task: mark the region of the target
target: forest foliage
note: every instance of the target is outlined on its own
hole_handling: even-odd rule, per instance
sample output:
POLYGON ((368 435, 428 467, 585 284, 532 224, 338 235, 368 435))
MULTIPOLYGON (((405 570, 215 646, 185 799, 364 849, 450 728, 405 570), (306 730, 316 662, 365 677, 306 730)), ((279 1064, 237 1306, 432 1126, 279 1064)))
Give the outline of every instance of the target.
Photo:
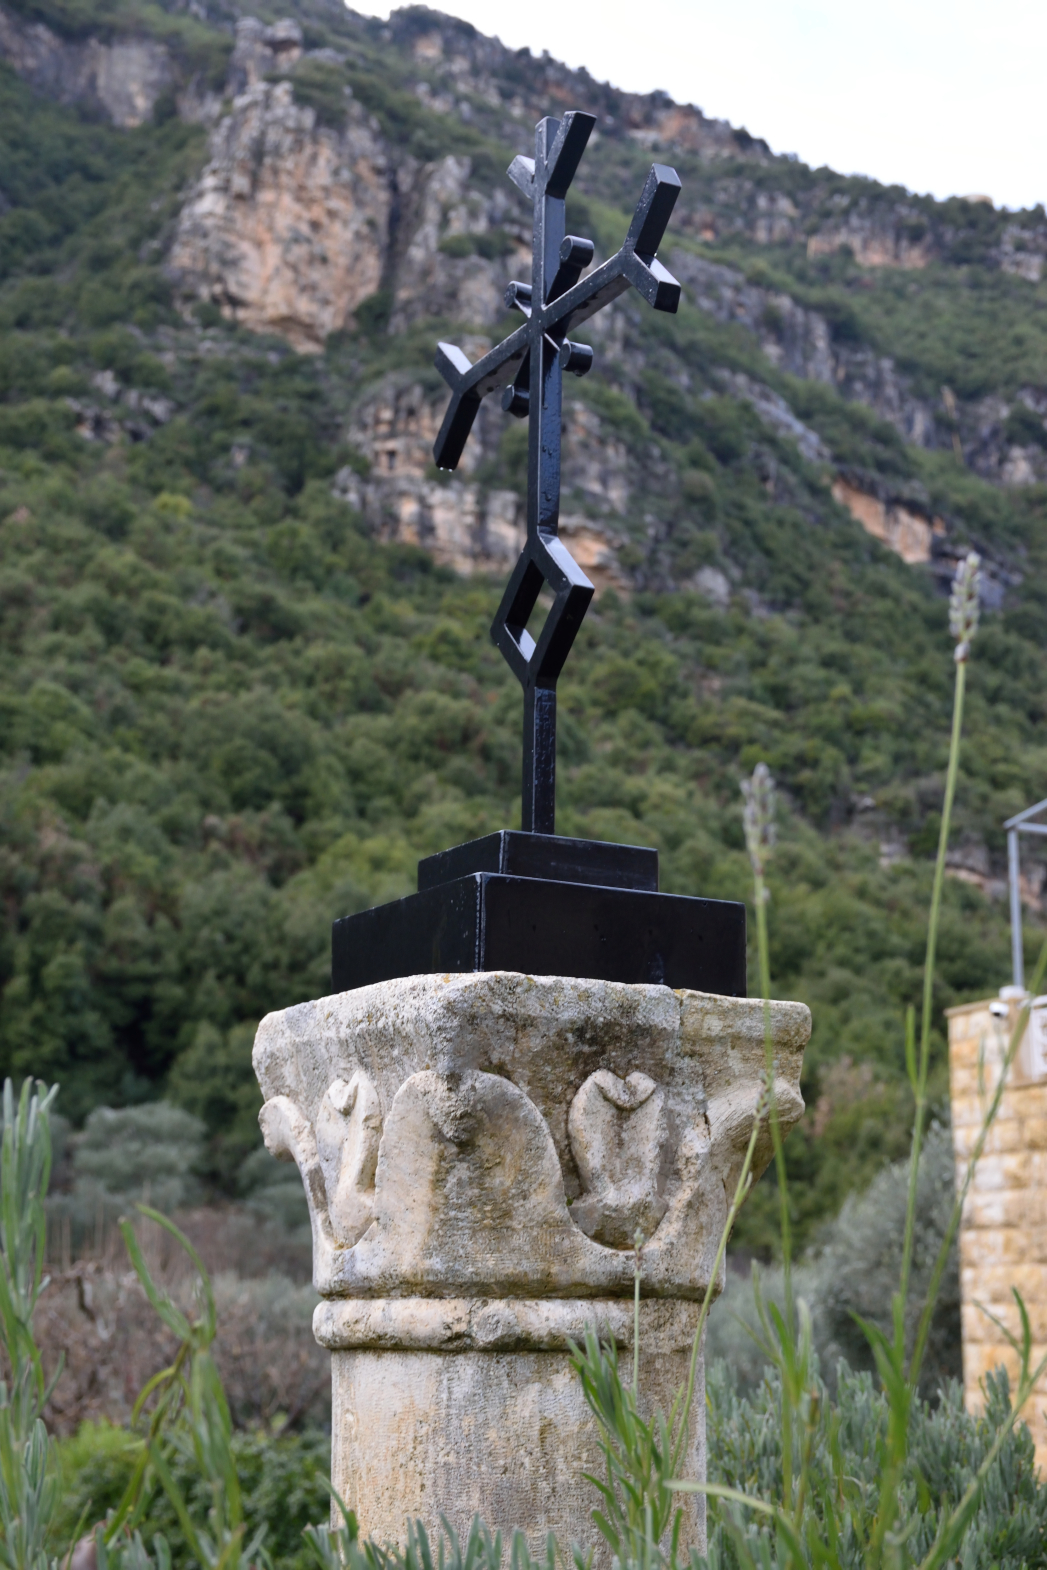
MULTIPOLYGON (((201 1176, 218 1191, 235 1192, 258 1137, 249 1044, 260 1016, 328 989, 331 918, 410 891, 419 856, 519 820, 519 694, 487 635, 502 586, 458 579, 416 549, 378 542, 330 486, 337 469, 365 461, 346 445, 347 410, 360 383, 405 368, 426 379, 434 339, 455 325, 431 320, 391 336, 382 300, 314 358, 236 328, 207 306, 183 315, 163 271, 164 248, 185 187, 206 157, 206 133, 168 113, 123 132, 46 101, 0 66, 0 859, 0 1073, 58 1081, 67 1117, 165 1096, 204 1121, 210 1141, 201 1176), (79 411, 103 378, 171 410, 132 439, 87 439, 79 411)), ((920 991, 923 927, 948 739, 949 673, 940 656, 947 609, 931 577, 880 548, 830 497, 830 472, 807 462, 713 375, 755 370, 753 339, 685 305, 676 319, 635 319, 643 374, 604 363, 579 392, 635 454, 657 456, 653 494, 674 588, 598 599, 560 686, 559 830, 658 846, 665 890, 739 899, 748 891, 736 781, 765 758, 788 804, 769 908, 776 988, 814 1011, 804 1090, 815 1112, 788 1142, 798 1239, 906 1146, 908 1111, 900 1019, 920 991), (720 607, 690 585, 703 565, 729 569, 732 597, 720 607)), ((846 464, 921 486, 956 534, 1010 566, 1006 599, 986 616, 970 683, 955 832, 1001 861, 1003 819, 1046 793, 1047 495, 1039 486, 1008 494, 974 477, 950 454, 908 448, 894 429, 825 387, 779 375, 761 357, 758 371, 846 464)), ((953 259, 914 274, 864 271, 851 259, 735 241, 705 250, 830 315, 836 331, 893 356, 926 384, 974 388, 1045 382, 1045 286, 953 259)), ((943 1006, 996 989, 1009 975, 1005 905, 972 883, 949 879, 942 918, 933 1087, 944 1103, 943 1006)), ((403 60, 372 31, 354 80, 388 134, 416 140, 420 158, 458 150, 498 180, 509 154, 486 130, 434 114, 405 91, 403 60)), ((619 235, 646 153, 634 144, 605 137, 579 180, 578 219, 619 235)), ((738 1241, 769 1252, 771 1201, 758 1191, 742 1217, 738 1241)), ((780 160, 748 170, 750 181, 784 191, 814 174, 780 160)), ((190 41, 221 56, 226 34, 163 13, 190 41)), ((487 482, 513 483, 522 455, 513 429, 487 482)), ((76 33, 81 12, 40 0, 34 15, 76 33)), ((712 180, 696 159, 680 163, 685 179, 712 180)))

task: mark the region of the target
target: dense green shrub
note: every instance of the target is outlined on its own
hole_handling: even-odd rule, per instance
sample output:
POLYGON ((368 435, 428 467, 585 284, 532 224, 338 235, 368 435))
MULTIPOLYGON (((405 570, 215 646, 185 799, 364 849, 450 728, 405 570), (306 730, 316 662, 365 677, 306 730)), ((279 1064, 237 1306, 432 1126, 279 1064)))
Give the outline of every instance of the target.
MULTIPOLYGON (((264 1526, 265 1544, 276 1570, 303 1570, 312 1562, 301 1534, 307 1525, 324 1520, 328 1513, 329 1436, 315 1432, 283 1435, 245 1432, 233 1435, 232 1446, 243 1496, 248 1538, 264 1526)), ((85 1513, 89 1527, 118 1505, 140 1452, 141 1441, 122 1429, 88 1423, 74 1438, 59 1442, 58 1455, 62 1481, 62 1504, 52 1530, 54 1544, 63 1548, 85 1513)), ((146 1510, 141 1530, 147 1543, 158 1530, 169 1540, 175 1570, 188 1570, 192 1563, 178 1519, 165 1496, 157 1492, 146 1510)), ((178 1453, 173 1459, 174 1474, 196 1513, 207 1514, 206 1486, 191 1459, 178 1453)))
MULTIPOLYGON (((916 1402, 912 1416, 910 1456, 901 1486, 900 1514, 918 1524, 906 1547, 917 1565, 930 1548, 941 1521, 957 1506, 1011 1409, 1007 1375, 1001 1370, 987 1379, 985 1413, 976 1417, 965 1413, 960 1385, 949 1381, 935 1403, 916 1402)), ((1018 1425, 1004 1443, 954 1562, 974 1570, 992 1566, 1004 1570, 1030 1570, 1047 1562, 1047 1487, 1037 1475, 1033 1442, 1027 1426, 1018 1425)), ((759 1498, 781 1498, 782 1489, 780 1388, 772 1377, 747 1396, 737 1392, 728 1366, 720 1361, 709 1368, 709 1479, 759 1498)), ((823 1412, 833 1416, 817 1421, 812 1449, 811 1508, 817 1517, 825 1500, 834 1498, 841 1468, 852 1488, 872 1505, 879 1487, 883 1437, 888 1423, 889 1403, 870 1373, 854 1374, 842 1362, 835 1372, 834 1397, 820 1384, 823 1412)), ((721 1515, 727 1507, 716 1507, 710 1534, 709 1570, 731 1570, 741 1562, 721 1515)), ((779 1563, 771 1540, 755 1515, 742 1511, 743 1533, 759 1560, 770 1549, 769 1565, 779 1563)), ((842 1564, 857 1570, 866 1563, 861 1544, 845 1537, 837 1544, 842 1564)))
MULTIPOLYGON (((355 458, 344 446, 354 400, 389 372, 433 389, 432 342, 456 326, 427 320, 391 335, 392 281, 315 357, 233 328, 214 308, 185 320, 174 310, 162 263, 171 223, 206 154, 206 131, 170 117, 124 132, 47 101, 4 68, 0 117, 0 539, 0 1068, 54 1074, 75 1124, 93 1108, 167 1094, 207 1123, 206 1182, 234 1193, 256 1140, 249 1038, 263 1012, 327 991, 330 919, 411 889, 418 856, 513 821, 518 810, 519 694, 487 637, 501 585, 456 580, 415 549, 376 542, 330 489, 330 475, 355 458), (170 399, 170 417, 144 434, 87 440, 92 408, 118 426, 133 392, 170 399)), ((560 687, 559 826, 569 832, 658 845, 664 889, 737 898, 747 889, 733 799, 738 775, 765 757, 790 799, 770 914, 779 987, 816 1009, 804 1094, 833 1108, 787 1146, 799 1238, 899 1152, 908 1106, 896 1024, 919 987, 920 925, 947 729, 948 687, 931 656, 945 615, 931 583, 871 542, 787 441, 726 389, 724 369, 769 383, 847 464, 886 480, 922 483, 958 542, 974 531, 1009 564, 1008 607, 990 620, 970 694, 970 741, 960 778, 957 836, 1001 856, 1000 821, 1044 792, 1041 738, 1047 677, 1045 496, 1036 488, 1005 494, 820 384, 779 375, 750 333, 684 304, 675 318, 657 318, 624 300, 616 309, 627 349, 569 391, 598 416, 605 450, 626 462, 629 496, 610 521, 636 592, 604 594, 590 613, 560 687), (842 1096, 825 1090, 843 1058, 871 1070, 842 1096), (707 599, 701 570, 721 573, 722 604, 707 599)), ((924 393, 1040 385, 1045 338, 1040 295, 1022 280, 943 266, 871 273, 844 256, 809 258, 803 244, 759 249, 732 234, 718 252, 906 366, 924 393)), ((294 87, 340 115, 346 84, 397 145, 421 159, 466 158, 477 189, 503 189, 510 148, 495 106, 469 99, 471 119, 439 113, 414 90, 421 77, 368 23, 305 4, 306 43, 346 57, 299 61, 294 87)), ((998 986, 1008 967, 1005 911, 968 884, 947 888, 936 1007, 998 986)), ((649 153, 610 127, 585 159, 567 217, 607 253, 620 242, 649 153)), ((136 1, 22 0, 21 11, 75 36, 135 29, 225 59, 230 37, 209 24, 136 1)), ((750 193, 889 207, 901 194, 765 158, 738 166, 750 193)), ((692 245, 685 204, 750 198, 683 151, 684 198, 671 245, 692 245)), ((512 420, 477 474, 482 488, 523 488, 527 430, 512 420)), ((766 1258, 776 1249, 766 1182, 740 1220, 737 1243, 766 1258)), ((918 201, 911 221, 997 233, 1003 218, 918 201)), ((497 262, 513 229, 507 225, 449 243, 497 262)), ((531 91, 533 61, 505 60, 504 103, 531 91)))
POLYGON ((195 1170, 201 1161, 204 1125, 189 1113, 162 1101, 116 1110, 100 1106, 89 1115, 74 1148, 73 1161, 77 1190, 88 1201, 95 1195, 126 1204, 142 1199, 168 1211, 189 1203, 195 1196, 195 1170))
POLYGON ((319 124, 338 129, 344 124, 347 105, 347 81, 344 69, 332 62, 306 58, 298 63, 292 77, 293 92, 296 101, 314 110, 319 124))
MULTIPOLYGON (((864 1191, 847 1197, 837 1217, 822 1226, 794 1276, 796 1292, 808 1303, 813 1323, 813 1342, 824 1381, 831 1390, 841 1360, 856 1372, 873 1371, 875 1359, 855 1316, 889 1333, 901 1264, 909 1163, 898 1161, 883 1169, 864 1191)), ((908 1333, 910 1345, 954 1200, 954 1156, 950 1130, 937 1128, 930 1131, 921 1161, 908 1333)), ((723 1361, 738 1389, 748 1395, 764 1380, 766 1359, 755 1337, 761 1330, 752 1280, 734 1273, 710 1317, 708 1352, 711 1359, 723 1361)), ((962 1375, 958 1254, 954 1243, 939 1293, 921 1386, 926 1398, 933 1401, 939 1388, 962 1375)), ((781 1305, 785 1297, 780 1266, 760 1272, 760 1286, 766 1299, 781 1305)))

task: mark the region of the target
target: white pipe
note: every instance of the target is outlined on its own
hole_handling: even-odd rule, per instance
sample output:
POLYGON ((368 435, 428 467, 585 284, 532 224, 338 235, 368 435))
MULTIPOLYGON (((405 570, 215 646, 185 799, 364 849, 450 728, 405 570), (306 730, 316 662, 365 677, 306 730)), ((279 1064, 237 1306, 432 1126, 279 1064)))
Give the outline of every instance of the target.
POLYGON ((1008 831, 1008 859, 1013 983, 1015 987, 1024 989, 1024 970, 1019 851, 1019 837, 1017 827, 1008 831))

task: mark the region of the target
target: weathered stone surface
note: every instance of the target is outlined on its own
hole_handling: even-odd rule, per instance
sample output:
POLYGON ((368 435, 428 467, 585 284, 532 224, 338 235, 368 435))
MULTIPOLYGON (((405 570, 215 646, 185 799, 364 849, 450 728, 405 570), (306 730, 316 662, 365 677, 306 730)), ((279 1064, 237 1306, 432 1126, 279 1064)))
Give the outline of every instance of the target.
POLYGON ((834 481, 832 488, 834 499, 847 508, 866 531, 910 564, 930 562, 935 536, 945 537, 945 522, 897 499, 873 494, 841 476, 834 481))
POLYGON ((629 1248, 636 1233, 650 1237, 667 1209, 663 1194, 665 1165, 669 1156, 670 1134, 666 1117, 665 1090, 646 1074, 634 1071, 624 1080, 605 1068, 589 1076, 572 1100, 568 1122, 570 1141, 583 1192, 572 1208, 572 1218, 589 1236, 613 1248, 629 1248))
POLYGON ((303 51, 303 36, 301 27, 293 19, 283 19, 268 27, 254 17, 242 17, 237 21, 235 47, 230 60, 226 86, 231 95, 238 96, 248 89, 264 82, 276 71, 289 69, 301 58, 303 51))
MULTIPOLYGON (((1004 1090, 1000 1109, 975 1170, 961 1220, 960 1243, 964 1388, 966 1404, 973 1412, 982 1409, 984 1375, 1003 1364, 1014 1382, 1018 1367, 1016 1357, 990 1313, 1017 1336, 1021 1330, 1011 1288, 1021 1291, 1032 1324, 1034 1363, 1047 1351, 1047 1229, 1047 1163, 1044 1158, 1044 1111, 1047 1106, 1047 1074, 1027 1031, 1004 1090)), ((1007 1048, 1023 999, 1009 998, 967 1004, 948 1011, 952 1124, 958 1183, 962 1182, 998 1081, 1007 1048)), ((1047 1377, 1043 1378, 1023 1414, 1034 1436, 1039 1467, 1047 1466, 1047 1377)))
POLYGON ((214 301, 226 315, 257 331, 279 333, 301 351, 319 350, 328 334, 350 325, 355 307, 380 288, 392 194, 385 151, 366 113, 351 103, 341 132, 318 126, 313 109, 296 105, 289 82, 257 83, 247 88, 212 134, 211 159, 180 215, 169 259, 169 271, 182 295, 214 301))
POLYGON ((398 261, 391 328, 397 332, 417 320, 436 315, 461 320, 482 328, 496 322, 504 315, 504 289, 510 276, 527 282, 531 274, 531 244, 529 215, 517 192, 507 184, 487 196, 470 186, 471 162, 467 157, 449 156, 421 169, 408 196, 407 242, 398 261), (496 237, 506 248, 500 257, 485 257, 481 252, 468 253, 468 244, 481 245, 496 237), (456 240, 465 254, 454 254, 456 240))
MULTIPOLYGON (((915 395, 908 381, 889 357, 878 355, 864 345, 835 341, 829 322, 821 313, 801 305, 787 294, 751 283, 737 270, 707 261, 689 252, 673 251, 669 263, 696 305, 719 320, 739 324, 755 335, 764 354, 773 365, 793 375, 834 387, 842 396, 869 407, 895 427, 905 440, 928 448, 945 444, 940 426, 941 413, 915 395)), ((765 402, 776 396, 766 387, 762 393, 765 402)))
POLYGON ((934 257, 934 247, 928 228, 917 213, 894 208, 882 213, 863 212, 859 208, 840 221, 827 223, 807 240, 807 254, 812 257, 832 254, 846 247, 852 252, 856 261, 862 266, 913 269, 923 269, 934 257))
MULTIPOLYGON (((642 1233, 641 1370, 645 1401, 668 1408, 688 1369, 699 1310, 763 1090, 765 1062, 763 1005, 758 1001, 641 986, 496 972, 407 978, 328 997, 268 1016, 258 1029, 253 1060, 266 1099, 260 1118, 270 1152, 299 1162, 313 1223, 317 1340, 333 1352, 333 1481, 342 1498, 378 1538, 401 1538, 406 1515, 434 1524, 442 1508, 461 1531, 478 1509, 493 1528, 523 1527, 537 1551, 551 1527, 563 1543, 591 1540, 591 1492, 580 1473, 599 1464, 594 1428, 566 1353, 593 1323, 628 1353, 633 1333, 634 1239, 642 1233)), ((799 1074, 811 1019, 803 1004, 771 1004, 778 1106, 786 1129, 800 1116, 799 1074)), ((705 1474, 701 1358, 685 1470, 705 1474)), ((704 1513, 688 1504, 687 1541, 703 1543, 704 1513)), ((757 1176, 771 1155, 765 1122, 757 1146, 757 1176)))
POLYGON ((723 371, 719 379, 736 397, 749 403, 763 423, 776 434, 795 443, 804 458, 810 463, 824 463, 830 460, 829 451, 815 431, 803 423, 793 412, 783 397, 762 383, 754 380, 744 373, 723 371))
POLYGON ((106 43, 94 38, 78 41, 62 38, 42 23, 29 21, 0 6, 0 57, 19 75, 43 93, 63 104, 79 103, 105 114, 115 125, 130 129, 148 121, 160 96, 174 87, 177 77, 169 53, 163 45, 147 37, 124 37, 106 43))
MULTIPOLYGON (((381 1299, 326 1299, 317 1306, 312 1326, 318 1343, 330 1350, 500 1351, 523 1350, 549 1352, 566 1352, 572 1340, 580 1345, 587 1325, 594 1324, 623 1351, 631 1351, 634 1325, 634 1304, 630 1299, 428 1298, 389 1298, 381 1299)), ((701 1305, 689 1301, 645 1299, 640 1304, 641 1344, 645 1354, 654 1356, 691 1349, 701 1305)))
POLYGON ((1032 283, 1038 283, 1043 275, 1044 261, 1047 250, 1047 226, 1040 224, 1033 228, 1029 225, 1028 216, 1025 225, 1013 224, 1005 228, 998 254, 1000 270, 1023 278, 1032 283))
MULTIPOLYGON (((644 1293, 693 1299, 705 1291, 734 1173, 742 1158, 761 1091, 764 1061, 761 1004, 652 987, 484 973, 386 982, 267 1016, 255 1037, 255 1067, 267 1101, 260 1116, 272 1153, 297 1159, 311 1200, 316 1289, 328 1296, 613 1296, 632 1287, 630 1238, 608 1248, 586 1234, 585 1222, 621 1238, 622 1195, 610 1200, 606 1173, 624 1170, 650 1220, 660 1213, 645 1249, 644 1293), (358 1205, 370 1204, 375 1219, 357 1243, 341 1243, 332 1221, 318 1137, 332 1085, 349 1083, 365 1075, 377 1097, 383 1127, 371 1189, 361 1178, 358 1205), (601 1132, 591 1127, 590 1094, 576 1113, 574 1143, 586 1156, 578 1163, 568 1126, 572 1105, 592 1076, 609 1086, 639 1072, 659 1089, 659 1128, 653 1148, 640 1128, 592 1163, 601 1132), (582 1227, 569 1214, 575 1201, 582 1201, 582 1227)), ((786 1127, 803 1111, 797 1083, 810 1016, 802 1004, 774 1004, 779 1106, 786 1127)), ((771 1148, 766 1135, 758 1148, 761 1171, 771 1148)), ((355 1144, 347 1139, 342 1161, 356 1163, 355 1144)), ((335 1188, 343 1207, 348 1203, 340 1169, 335 1188)))
MULTIPOLYGON (((439 562, 463 574, 507 571, 517 558, 525 536, 523 504, 514 490, 482 488, 471 478, 484 454, 497 446, 493 400, 482 406, 474 436, 454 477, 433 477, 432 448, 443 414, 444 396, 427 391, 414 377, 386 377, 354 410, 347 437, 370 462, 370 472, 365 480, 347 468, 335 475, 333 492, 362 514, 376 537, 423 547, 439 562)), ((474 356, 486 351, 488 342, 473 344, 474 356)))
MULTIPOLYGON (((445 394, 425 389, 414 376, 389 375, 359 402, 348 425, 347 438, 370 462, 366 479, 347 467, 335 476, 333 492, 361 513, 376 536, 426 548, 438 562, 466 575, 476 572, 505 573, 515 563, 525 538, 525 508, 518 491, 501 487, 490 489, 473 478, 480 466, 495 459, 507 427, 496 399, 482 403, 472 437, 454 476, 433 476, 432 449, 446 406, 445 394)), ((625 540, 620 521, 642 479, 623 444, 591 408, 569 399, 564 408, 563 457, 563 506, 559 531, 599 594, 608 587, 627 594, 633 585, 619 564, 617 553, 625 540)), ((466 338, 463 347, 474 361, 491 347, 489 338, 466 338)))
MULTIPOLYGON (((597 1496, 582 1474, 604 1472, 592 1419, 566 1355, 516 1350, 510 1353, 469 1351, 438 1357, 427 1351, 335 1352, 332 1358, 332 1480, 365 1531, 382 1540, 402 1540, 404 1518, 419 1516, 428 1523, 444 1511, 459 1534, 466 1532, 475 1510, 506 1538, 516 1525, 526 1533, 533 1553, 543 1554, 547 1531, 554 1531, 564 1554, 575 1540, 591 1546, 596 1535, 590 1517, 597 1496)), ((687 1371, 688 1349, 641 1357, 641 1385, 647 1414, 655 1404, 667 1410, 687 1371)), ((705 1475, 704 1374, 699 1365, 692 1407, 694 1420, 682 1470, 690 1478, 705 1475)), ((685 1498, 684 1543, 704 1547, 704 1502, 685 1498)), ((606 1549, 596 1555, 598 1565, 610 1562, 606 1549)))

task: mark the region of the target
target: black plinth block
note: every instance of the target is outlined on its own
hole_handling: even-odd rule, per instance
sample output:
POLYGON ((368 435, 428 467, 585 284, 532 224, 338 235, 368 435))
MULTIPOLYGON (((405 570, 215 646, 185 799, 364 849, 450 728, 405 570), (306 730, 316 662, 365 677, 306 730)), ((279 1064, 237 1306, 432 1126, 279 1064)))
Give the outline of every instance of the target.
POLYGON ((658 851, 653 848, 575 839, 563 836, 503 830, 423 859, 418 865, 418 889, 423 891, 472 873, 497 873, 515 876, 656 892, 658 888, 658 851))
POLYGON ((419 893, 336 921, 332 932, 332 979, 335 992, 414 974, 503 970, 635 983, 646 982, 740 997, 746 994, 745 906, 738 903, 657 893, 657 852, 646 849, 505 831, 423 860, 419 865, 419 893))

